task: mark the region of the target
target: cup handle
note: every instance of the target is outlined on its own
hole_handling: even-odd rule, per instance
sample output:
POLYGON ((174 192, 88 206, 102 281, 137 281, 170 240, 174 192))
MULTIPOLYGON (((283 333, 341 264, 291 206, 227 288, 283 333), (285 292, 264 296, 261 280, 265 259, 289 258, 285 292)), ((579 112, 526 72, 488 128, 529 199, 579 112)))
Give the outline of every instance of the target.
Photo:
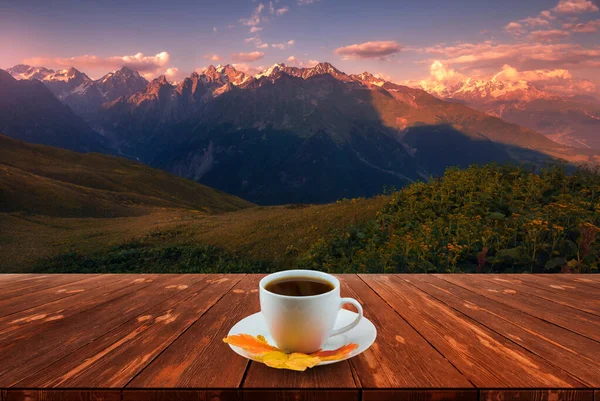
POLYGON ((358 311, 358 315, 355 320, 351 323, 337 330, 333 330, 330 336, 335 336, 341 334, 350 330, 357 326, 359 322, 363 316, 363 310, 361 304, 356 300, 352 298, 342 298, 341 300, 340 307, 345 304, 351 304, 355 306, 358 311))

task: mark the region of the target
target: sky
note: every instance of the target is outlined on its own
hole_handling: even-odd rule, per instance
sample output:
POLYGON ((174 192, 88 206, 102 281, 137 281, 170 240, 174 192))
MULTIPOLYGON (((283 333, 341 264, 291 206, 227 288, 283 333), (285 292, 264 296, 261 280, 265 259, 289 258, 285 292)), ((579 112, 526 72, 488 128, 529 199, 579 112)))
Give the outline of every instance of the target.
POLYGON ((56 68, 76 67, 95 79, 126 64, 150 79, 163 74, 174 82, 211 64, 232 64, 243 71, 256 72, 277 62, 298 66, 309 66, 326 60, 346 73, 370 72, 393 82, 429 85, 445 85, 468 77, 488 79, 499 74, 505 78, 534 80, 563 92, 596 92, 600 86, 600 0, 514 0, 494 1, 468 0, 271 0, 159 0, 98 0, 0 0, 0 68, 7 68, 19 63, 56 68))

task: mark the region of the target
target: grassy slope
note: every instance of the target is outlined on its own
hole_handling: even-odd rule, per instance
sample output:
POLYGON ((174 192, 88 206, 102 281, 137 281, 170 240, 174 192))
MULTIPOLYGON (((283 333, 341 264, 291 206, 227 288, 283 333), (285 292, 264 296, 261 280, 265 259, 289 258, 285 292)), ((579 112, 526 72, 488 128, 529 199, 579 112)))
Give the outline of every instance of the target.
POLYGON ((0 212, 23 212, 62 217, 113 217, 136 216, 147 214, 150 209, 158 207, 193 209, 211 213, 233 211, 252 206, 249 202, 202 185, 126 159, 98 154, 85 154, 39 145, 33 145, 0 135, 0 212))
POLYGON ((243 257, 255 260, 268 260, 280 267, 293 267, 297 252, 304 252, 318 237, 326 238, 337 232, 345 230, 349 225, 373 219, 377 211, 383 207, 388 197, 382 196, 365 200, 339 202, 335 204, 309 206, 300 208, 290 206, 256 207, 229 213, 211 215, 190 210, 164 209, 155 209, 149 214, 133 217, 103 218, 64 218, 26 215, 18 213, 0 213, 0 255, 0 272, 29 272, 37 259, 53 256, 71 250, 87 253, 105 251, 108 247, 140 239, 158 246, 189 244, 199 245, 210 244, 243 257))

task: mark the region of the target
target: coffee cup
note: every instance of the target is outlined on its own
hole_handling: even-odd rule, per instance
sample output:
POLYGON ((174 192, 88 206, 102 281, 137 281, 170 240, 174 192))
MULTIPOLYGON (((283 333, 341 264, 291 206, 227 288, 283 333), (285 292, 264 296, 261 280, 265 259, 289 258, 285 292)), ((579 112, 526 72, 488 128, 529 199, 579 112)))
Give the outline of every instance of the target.
POLYGON ((289 270, 271 274, 263 278, 259 284, 260 303, 261 311, 272 337, 279 348, 286 352, 312 353, 321 349, 329 337, 335 336, 346 332, 357 326, 363 316, 363 310, 359 302, 352 298, 342 298, 340 294, 340 283, 338 279, 329 274, 317 271, 305 270, 289 270), (353 304, 359 312, 356 318, 352 323, 334 330, 337 315, 344 304, 353 304))

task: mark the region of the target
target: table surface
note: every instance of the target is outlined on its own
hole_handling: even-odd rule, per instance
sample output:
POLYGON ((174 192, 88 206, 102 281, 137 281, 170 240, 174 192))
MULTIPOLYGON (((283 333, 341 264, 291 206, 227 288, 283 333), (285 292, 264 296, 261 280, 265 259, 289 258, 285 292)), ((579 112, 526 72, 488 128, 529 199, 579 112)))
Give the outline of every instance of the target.
POLYGON ((378 331, 377 340, 369 350, 349 360, 300 372, 272 369, 234 354, 221 340, 238 320, 259 311, 258 282, 263 275, 0 275, 0 400, 42 399, 105 400, 334 400, 338 399, 367 400, 393 399, 418 400, 464 399, 469 400, 600 400, 600 275, 340 275, 342 296, 357 298, 378 331))

